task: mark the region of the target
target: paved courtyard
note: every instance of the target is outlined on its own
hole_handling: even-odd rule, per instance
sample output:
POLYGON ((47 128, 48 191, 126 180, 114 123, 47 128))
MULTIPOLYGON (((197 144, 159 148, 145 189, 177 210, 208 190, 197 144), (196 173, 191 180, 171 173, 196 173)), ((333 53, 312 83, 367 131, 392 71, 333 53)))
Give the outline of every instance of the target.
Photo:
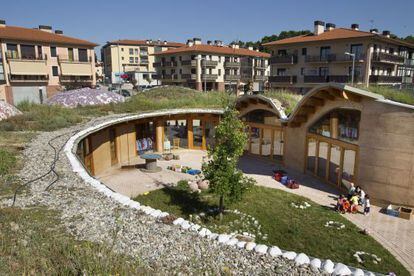
MULTIPOLYGON (((146 173, 142 172, 134 166, 130 166, 125 168, 114 168, 97 177, 112 189, 123 194, 131 197, 169 185, 174 185, 180 180, 189 180, 194 179, 194 176, 167 170, 167 166, 176 165, 182 165, 191 167, 195 169, 200 169, 202 160, 206 153, 205 151, 189 150, 184 150, 176 152, 180 155, 180 160, 163 161, 159 161, 158 164, 163 170, 158 173, 146 173)), ((359 214, 345 214, 344 216, 362 229, 367 229, 373 237, 397 257, 397 259, 409 269, 410 273, 414 275, 414 220, 406 220, 389 216, 381 213, 379 207, 373 206, 370 216, 366 216, 359 214)), ((338 191, 333 187, 323 183, 315 178, 308 175, 293 172, 285 169, 289 175, 298 180, 301 185, 299 189, 292 190, 287 188, 283 185, 272 178, 273 170, 283 168, 277 163, 265 158, 249 155, 247 155, 240 159, 240 168, 248 175, 256 179, 258 185, 282 190, 303 196, 308 198, 319 204, 332 208, 334 207, 338 191)), ((141 167, 145 160, 138 158, 130 163, 141 167)))

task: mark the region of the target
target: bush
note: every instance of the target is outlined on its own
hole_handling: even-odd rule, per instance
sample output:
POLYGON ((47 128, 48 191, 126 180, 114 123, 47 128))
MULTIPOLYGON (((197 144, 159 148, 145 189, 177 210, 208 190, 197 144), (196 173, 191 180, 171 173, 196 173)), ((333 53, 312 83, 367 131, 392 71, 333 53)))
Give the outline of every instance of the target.
POLYGON ((184 180, 180 180, 179 182, 178 180, 177 187, 176 187, 178 190, 189 191, 189 186, 188 181, 184 180))

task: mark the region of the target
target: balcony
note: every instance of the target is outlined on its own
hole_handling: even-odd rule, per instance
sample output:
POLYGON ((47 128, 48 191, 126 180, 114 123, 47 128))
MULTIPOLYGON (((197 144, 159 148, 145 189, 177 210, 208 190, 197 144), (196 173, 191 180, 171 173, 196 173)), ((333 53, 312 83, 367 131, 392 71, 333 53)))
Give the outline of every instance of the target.
POLYGON ((296 64, 297 62, 297 56, 295 55, 283 55, 281 56, 274 56, 269 59, 269 63, 272 64, 296 64))
POLYGON ((140 64, 147 65, 149 64, 149 60, 145 59, 141 59, 140 62, 140 64))
MULTIPOLYGON (((353 58, 352 56, 343 54, 339 55, 340 54, 332 54, 330 55, 329 56, 329 62, 352 62, 353 58)), ((361 54, 359 54, 355 56, 355 62, 364 62, 365 58, 365 55, 361 54)))
POLYGON ((374 53, 372 58, 373 60, 373 61, 377 62, 392 63, 403 64, 405 59, 404 58, 404 57, 392 54, 386 53, 374 53))
POLYGON ((255 77, 254 75, 254 80, 257 81, 266 81, 267 77, 265 76, 260 75, 256 75, 255 77))
POLYGON ((60 82, 63 83, 90 83, 93 81, 92 77, 86 76, 67 76, 61 75, 60 78, 60 82))
POLYGON ((297 77, 295 76, 270 76, 269 78, 269 82, 276 83, 282 83, 293 84, 297 82, 297 77))
POLYGON ((406 59, 404 63, 405 66, 410 67, 414 67, 414 59, 406 59))
POLYGON ((204 80, 207 81, 215 81, 217 79, 218 75, 216 74, 201 74, 201 78, 204 82, 204 80))
POLYGON ((91 58, 90 58, 86 60, 77 60, 69 59, 59 56, 58 57, 58 61, 60 65, 61 73, 62 76, 92 76, 94 71, 93 69, 92 62, 91 58))
POLYGON ((206 60, 201 60, 201 66, 206 67, 214 67, 218 65, 218 61, 206 60))
POLYGON ((304 76, 304 83, 324 83, 329 81, 328 78, 328 76, 320 76, 314 75, 316 76, 310 75, 306 75, 308 76, 304 76))
POLYGON ((160 67, 173 67, 177 66, 177 62, 175 61, 167 61, 163 62, 157 62, 153 63, 153 67, 157 68, 160 67))
POLYGON ((334 54, 330 54, 326 55, 309 55, 305 56, 305 62, 308 63, 325 63, 329 62, 336 61, 336 55, 334 54))
POLYGON ((7 56, 7 60, 10 68, 10 72, 12 75, 43 76, 48 75, 48 70, 46 61, 46 57, 21 57, 16 54, 8 53, 7 56))
POLYGON ((183 60, 182 62, 181 60, 181 65, 184 66, 190 66, 195 67, 197 65, 197 61, 195 60, 183 60))
POLYGON ((9 78, 10 83, 46 83, 50 80, 49 79, 48 75, 10 75, 9 78))
POLYGON ((224 67, 231 68, 238 68, 242 65, 241 64, 240 62, 225 61, 224 63, 224 67))
POLYGON ((224 78, 225 81, 239 81, 241 78, 241 76, 239 75, 225 75, 224 78))
POLYGON ((192 80, 196 80, 196 74, 182 74, 181 77, 181 79, 192 80))
POLYGON ((369 80, 370 83, 378 83, 387 84, 402 83, 402 76, 394 76, 376 75, 370 75, 369 80))

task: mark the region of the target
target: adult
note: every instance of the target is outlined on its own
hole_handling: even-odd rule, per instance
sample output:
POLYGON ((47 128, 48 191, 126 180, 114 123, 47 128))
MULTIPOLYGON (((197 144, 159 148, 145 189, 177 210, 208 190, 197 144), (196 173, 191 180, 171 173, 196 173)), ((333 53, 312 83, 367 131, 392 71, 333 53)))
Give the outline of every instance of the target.
POLYGON ((356 190, 355 186, 353 182, 352 183, 351 181, 350 186, 348 190, 348 199, 349 201, 354 194, 355 194, 355 190, 356 190))

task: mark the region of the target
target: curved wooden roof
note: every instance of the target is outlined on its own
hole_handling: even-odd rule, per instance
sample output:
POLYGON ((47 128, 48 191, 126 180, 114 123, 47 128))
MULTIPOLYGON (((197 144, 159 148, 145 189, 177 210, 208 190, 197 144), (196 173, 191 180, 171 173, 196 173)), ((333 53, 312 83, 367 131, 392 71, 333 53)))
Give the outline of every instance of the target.
POLYGON ((262 95, 245 95, 240 97, 236 101, 236 109, 240 110, 243 109, 245 110, 240 113, 243 115, 251 111, 259 109, 264 110, 271 112, 275 114, 282 120, 286 120, 287 117, 281 104, 278 100, 269 98, 262 95), (249 109, 249 104, 251 106, 249 109))

